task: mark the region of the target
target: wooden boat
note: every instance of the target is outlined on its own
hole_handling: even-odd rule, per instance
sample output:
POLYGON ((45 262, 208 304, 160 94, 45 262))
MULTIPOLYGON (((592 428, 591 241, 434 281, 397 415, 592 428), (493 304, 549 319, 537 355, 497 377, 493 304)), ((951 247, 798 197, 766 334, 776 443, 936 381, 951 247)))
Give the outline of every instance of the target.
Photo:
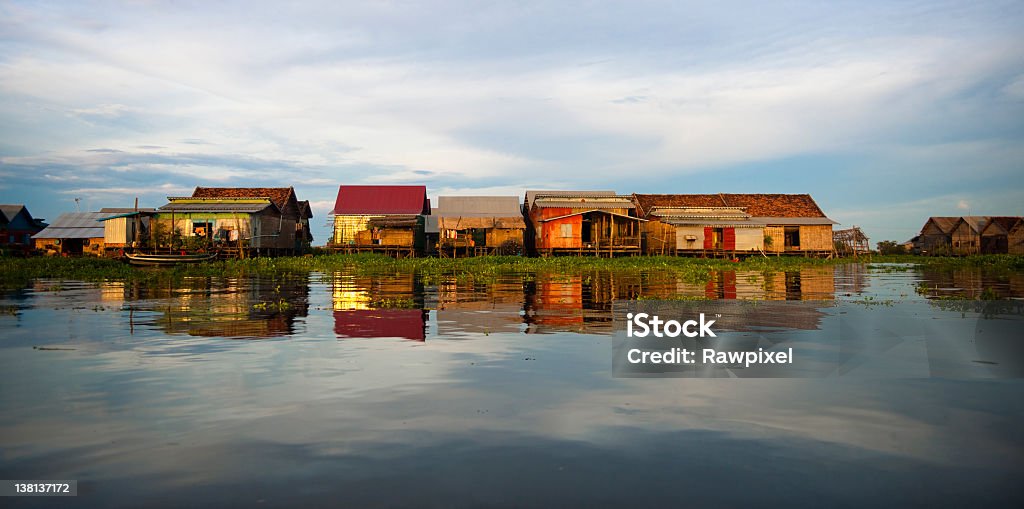
POLYGON ((188 254, 125 254, 130 264, 140 266, 170 266, 182 264, 191 264, 212 261, 217 257, 217 253, 188 254))

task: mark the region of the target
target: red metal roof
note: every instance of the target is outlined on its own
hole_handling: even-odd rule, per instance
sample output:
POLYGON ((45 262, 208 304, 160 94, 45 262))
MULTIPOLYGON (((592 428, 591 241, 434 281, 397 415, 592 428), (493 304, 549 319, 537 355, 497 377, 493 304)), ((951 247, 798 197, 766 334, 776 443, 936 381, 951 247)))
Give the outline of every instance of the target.
POLYGON ((356 310, 334 311, 335 326, 334 330, 337 336, 344 338, 372 338, 387 337, 402 338, 420 341, 425 341, 426 311, 419 309, 381 309, 377 310, 356 310))
POLYGON ((340 185, 333 215, 392 214, 420 214, 429 215, 430 211, 429 201, 426 195, 426 187, 419 185, 402 186, 398 185, 340 185))

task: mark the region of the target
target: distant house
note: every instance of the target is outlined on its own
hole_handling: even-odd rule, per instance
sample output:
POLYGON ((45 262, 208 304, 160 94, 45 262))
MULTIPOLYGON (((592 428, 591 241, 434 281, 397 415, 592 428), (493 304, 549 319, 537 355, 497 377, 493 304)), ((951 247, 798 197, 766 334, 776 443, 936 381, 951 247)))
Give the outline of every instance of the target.
POLYGON ((1007 242, 1008 246, 1007 252, 1010 254, 1024 254, 1024 219, 1015 223, 1014 226, 1009 229, 1007 242))
POLYGON ((425 217, 430 215, 430 203, 427 197, 426 186, 340 185, 333 213, 334 232, 329 247, 348 252, 378 252, 402 256, 414 256, 423 253, 425 246, 425 217))
POLYGON ((1022 222, 1022 217, 1004 216, 991 217, 981 231, 981 245, 980 252, 984 254, 1005 254, 1010 252, 1010 233, 1018 223, 1022 222))
POLYGON ((104 229, 104 240, 105 248, 108 252, 129 248, 140 247, 149 237, 150 218, 157 212, 155 208, 104 208, 99 211, 107 216, 100 219, 104 229))
POLYGON ((921 254, 929 255, 940 254, 950 254, 952 243, 951 235, 953 230, 958 224, 960 217, 943 216, 933 216, 928 219, 922 228, 920 235, 920 244, 921 254))
POLYGON ((827 217, 809 194, 721 194, 634 194, 638 215, 649 221, 645 225, 645 249, 648 254, 671 254, 726 255, 759 252, 773 253, 828 254, 834 251, 832 226, 836 223, 827 217))
POLYGON ((51 224, 31 237, 35 248, 47 255, 73 256, 86 255, 102 256, 105 248, 105 234, 104 225, 99 221, 110 214, 102 212, 63 213, 51 224))
POLYGON ((262 235, 276 235, 272 243, 276 249, 288 249, 297 252, 303 252, 311 246, 312 236, 309 224, 312 214, 308 201, 298 201, 293 187, 218 188, 214 187, 197 187, 193 193, 192 198, 262 198, 270 200, 280 213, 278 229, 263 230, 262 235))
POLYGON ((981 231, 989 223, 990 216, 963 216, 955 223, 953 228, 950 233, 951 247, 952 253, 958 255, 966 255, 977 254, 981 252, 981 231))
POLYGON ((518 254, 522 252, 524 232, 526 227, 517 196, 440 196, 438 200, 436 215, 440 252, 445 255, 472 254, 518 254))
POLYGON ((640 253, 641 223, 646 221, 635 216, 635 206, 629 196, 617 196, 613 191, 527 191, 523 211, 528 220, 529 228, 527 234, 534 252, 542 256, 565 254, 609 256, 640 253))
POLYGON ((7 249, 27 252, 33 248, 32 236, 42 230, 47 225, 41 220, 37 220, 33 218, 26 207, 21 204, 1 204, 0 209, 0 249, 7 249))
POLYGON ((216 249, 241 254, 277 254, 293 252, 295 244, 294 223, 286 222, 280 210, 269 197, 250 197, 168 197, 169 203, 158 208, 151 220, 150 245, 155 247, 194 250, 209 250, 216 249))

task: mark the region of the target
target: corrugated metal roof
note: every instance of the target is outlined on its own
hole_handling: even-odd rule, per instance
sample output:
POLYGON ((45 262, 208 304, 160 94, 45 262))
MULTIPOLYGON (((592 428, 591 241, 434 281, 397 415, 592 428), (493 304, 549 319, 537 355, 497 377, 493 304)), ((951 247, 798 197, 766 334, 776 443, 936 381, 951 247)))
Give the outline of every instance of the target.
POLYGON ((753 217, 750 219, 770 225, 826 225, 841 224, 826 217, 753 217))
POLYGON ((685 218, 667 217, 662 220, 664 223, 679 226, 702 226, 715 227, 719 226, 738 227, 765 227, 766 223, 758 220, 742 219, 726 219, 710 217, 711 218, 685 218))
POLYGON ((615 191, 606 191, 602 190, 592 191, 575 191, 553 190, 527 190, 525 196, 525 206, 531 209, 536 198, 540 196, 566 197, 609 196, 616 196, 615 191))
POLYGON ((34 235, 33 238, 98 238, 104 236, 104 226, 98 220, 108 215, 102 212, 85 212, 81 213, 68 213, 62 214, 49 226, 34 235))
MULTIPOLYGON (((99 212, 111 214, 115 214, 130 213, 136 210, 134 207, 104 207, 106 208, 101 208, 99 212)), ((137 210, 140 212, 151 212, 156 210, 155 208, 151 208, 139 207, 137 210)))
POLYGON ((333 214, 338 215, 402 214, 430 215, 430 206, 426 194, 426 187, 421 185, 414 186, 390 185, 340 185, 333 214))
POLYGON ((522 216, 518 196, 441 196, 438 200, 437 214, 442 216, 479 217, 509 217, 522 216))
POLYGON ((173 202, 160 207, 159 211, 168 212, 183 212, 196 213, 209 212, 213 213, 220 212, 253 213, 257 213, 273 206, 272 202, 268 201, 263 202, 249 203, 219 203, 215 202, 211 203, 177 203, 173 202))
POLYGON ((544 219, 541 219, 540 222, 546 222, 589 213, 596 212, 622 218, 639 221, 647 222, 648 220, 644 219, 612 212, 605 210, 591 209, 587 210, 544 219))
POLYGON ((432 216, 424 216, 424 232, 428 234, 440 232, 439 225, 438 216, 430 215, 432 216))
POLYGON ((24 205, 16 204, 0 204, 0 214, 2 214, 4 219, 8 222, 12 221, 20 212, 21 210, 25 208, 24 205))
POLYGON ((575 199, 577 200, 540 197, 536 200, 533 205, 539 208, 573 208, 606 209, 634 208, 633 202, 628 199, 612 199, 600 197, 592 199, 586 198, 575 199))

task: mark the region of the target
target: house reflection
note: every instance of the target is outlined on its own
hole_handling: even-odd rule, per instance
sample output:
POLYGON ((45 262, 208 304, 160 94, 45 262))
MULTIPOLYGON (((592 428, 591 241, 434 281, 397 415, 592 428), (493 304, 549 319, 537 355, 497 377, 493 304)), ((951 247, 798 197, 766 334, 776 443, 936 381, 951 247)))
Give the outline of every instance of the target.
POLYGON ((332 302, 335 334, 341 338, 378 338, 387 337, 426 341, 427 311, 423 309, 423 286, 413 273, 406 273, 368 276, 334 273, 331 278, 332 302))
POLYGON ((454 280, 443 282, 437 285, 436 300, 438 334, 443 337, 456 336, 462 334, 484 334, 505 332, 516 333, 523 331, 524 285, 522 277, 517 275, 507 280, 494 281, 487 284, 475 284, 454 280))
POLYGON ((143 286, 119 283, 104 284, 101 288, 102 299, 107 302, 116 301, 119 289, 123 300, 132 302, 129 319, 131 328, 138 326, 152 327, 170 334, 187 334, 192 336, 238 338, 266 338, 288 336, 296 333, 295 318, 308 316, 309 283, 305 276, 286 279, 266 280, 256 278, 238 279, 188 278, 167 286, 153 285, 143 286), (143 313, 140 320, 137 313, 147 311, 157 314, 143 313))

